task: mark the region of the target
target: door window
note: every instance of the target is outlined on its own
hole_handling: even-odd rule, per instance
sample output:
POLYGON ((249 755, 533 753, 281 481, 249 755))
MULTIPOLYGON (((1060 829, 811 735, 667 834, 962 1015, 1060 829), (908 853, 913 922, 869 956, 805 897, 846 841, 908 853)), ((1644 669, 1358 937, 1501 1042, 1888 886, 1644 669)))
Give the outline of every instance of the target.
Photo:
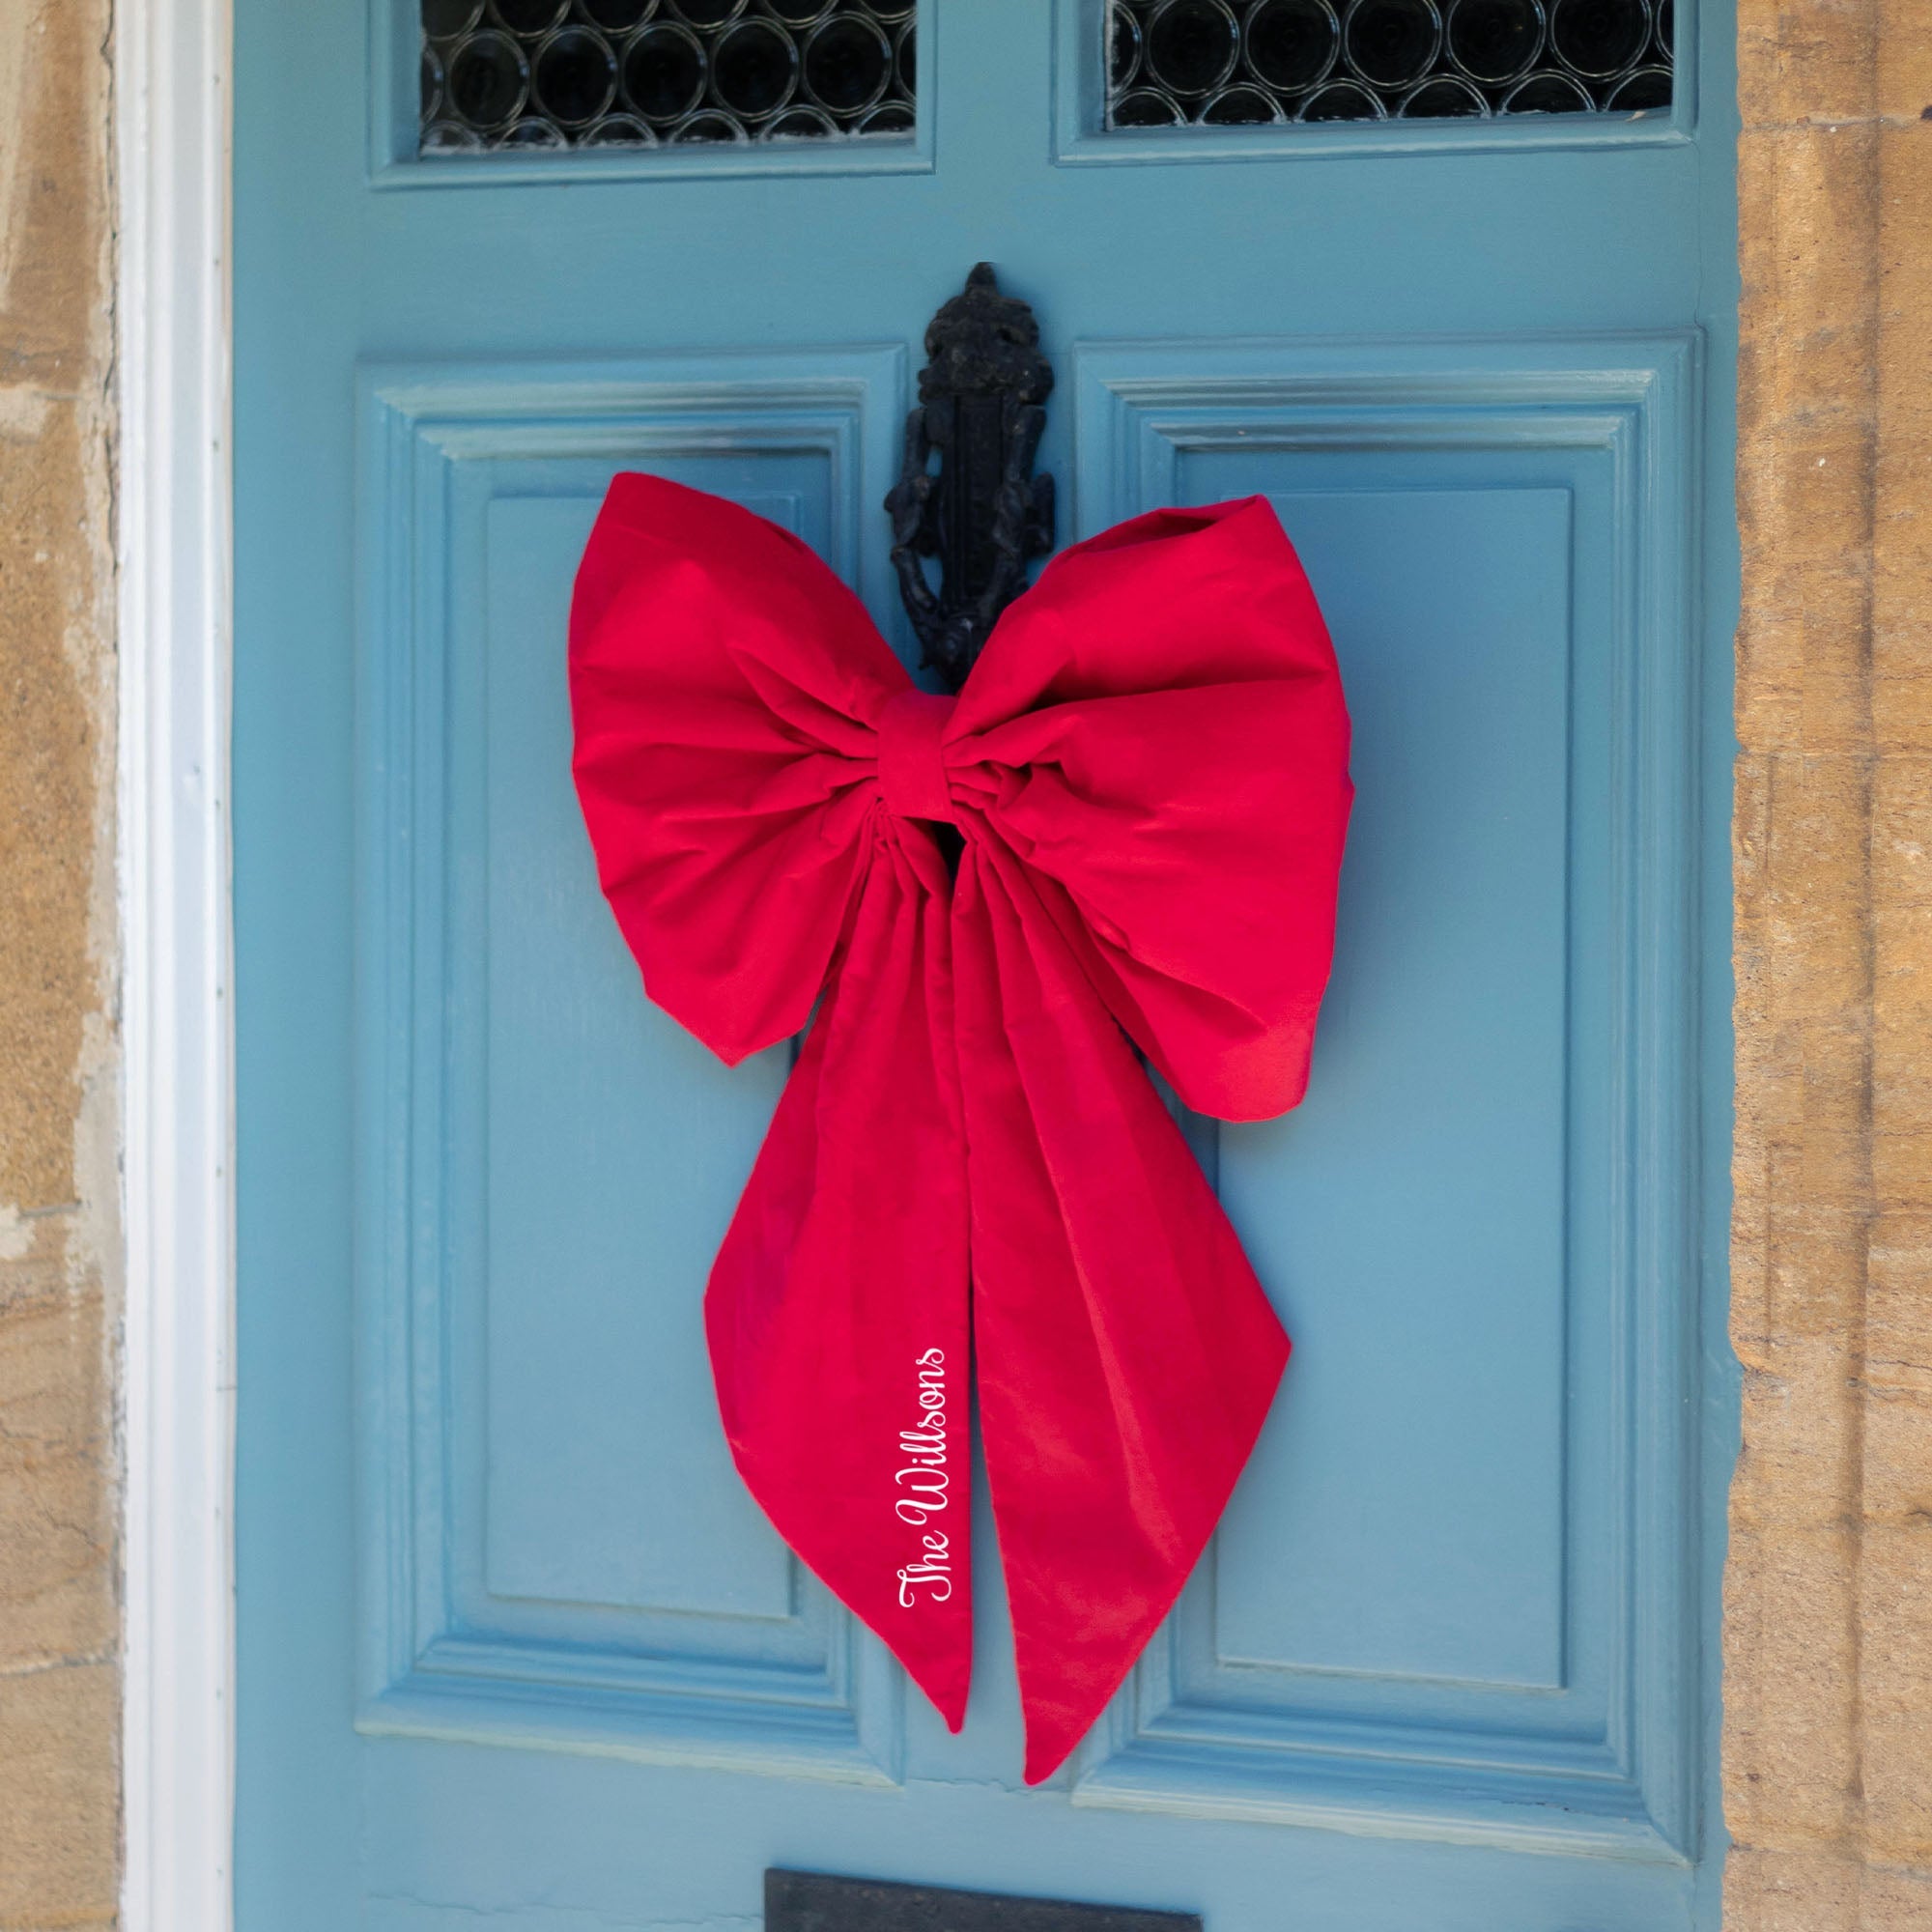
POLYGON ((755 10, 748 0, 421 0, 420 153, 436 156, 495 151, 648 150, 658 147, 838 141, 910 142, 916 130, 915 0, 762 0, 755 10))
POLYGON ((1671 0, 1112 0, 1106 20, 1106 126, 1118 129, 1384 120, 1485 119, 1494 115, 1653 114, 1672 106, 1674 20, 1671 0))

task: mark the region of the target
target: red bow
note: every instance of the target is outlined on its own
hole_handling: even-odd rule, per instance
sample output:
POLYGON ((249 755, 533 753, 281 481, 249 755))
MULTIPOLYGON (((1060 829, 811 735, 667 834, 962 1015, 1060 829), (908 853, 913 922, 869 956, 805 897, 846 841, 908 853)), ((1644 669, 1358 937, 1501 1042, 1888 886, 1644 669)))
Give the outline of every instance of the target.
POLYGON ((1002 617, 957 701, 917 692, 859 602, 802 541, 734 504, 657 478, 623 474, 612 485, 578 573, 570 643, 577 781, 605 889, 653 999, 730 1064, 810 1027, 709 1279, 706 1324, 723 1421, 741 1475, 785 1542, 889 1646, 956 1731, 970 1672, 969 1359, 1013 1626, 1031 1783, 1056 1770, 1116 1690, 1195 1566, 1256 1439, 1290 1351, 1287 1338, 1133 1044, 1191 1109, 1234 1120, 1272 1117, 1300 1099, 1331 951, 1336 885, 1350 803, 1347 712, 1329 639, 1300 565, 1264 498, 1144 516, 1065 552, 1002 617), (929 820, 958 828, 956 878, 929 820))

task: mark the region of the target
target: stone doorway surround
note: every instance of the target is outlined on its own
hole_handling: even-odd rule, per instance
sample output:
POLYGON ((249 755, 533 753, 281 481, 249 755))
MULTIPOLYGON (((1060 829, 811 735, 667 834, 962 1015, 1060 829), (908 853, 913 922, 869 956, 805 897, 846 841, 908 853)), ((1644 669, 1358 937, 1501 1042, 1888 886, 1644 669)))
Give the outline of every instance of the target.
MULTIPOLYGON (((219 1932, 228 1913, 227 1328, 232 1312, 226 1120, 225 726, 226 0, 85 0, 0 1, 0 1926, 219 1932)), ((1932 1925, 1932 47, 1925 0, 1739 0, 1741 353, 1738 499, 1743 550, 1735 841, 1737 1095, 1732 1330, 1746 1374, 1724 1610, 1725 1924, 1735 1932, 1896 1932, 1932 1925)))

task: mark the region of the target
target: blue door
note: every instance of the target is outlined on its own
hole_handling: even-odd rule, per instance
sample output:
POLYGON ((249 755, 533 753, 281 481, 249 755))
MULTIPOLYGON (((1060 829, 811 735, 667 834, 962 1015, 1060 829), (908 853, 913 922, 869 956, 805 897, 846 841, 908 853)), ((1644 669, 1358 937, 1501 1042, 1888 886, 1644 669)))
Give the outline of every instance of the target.
POLYGON ((241 1144, 239 1916, 242 1932, 753 1932, 774 1867, 1200 1914, 1210 1932, 1714 1932, 1721 1831, 1713 1792, 1716 1581, 1732 1428, 1721 1322, 1732 311, 1729 0, 238 0, 236 879, 241 1144), (1058 478, 1063 543, 1151 507, 1265 493, 1302 555, 1334 634, 1354 719, 1357 793, 1334 972, 1306 1104, 1277 1122, 1189 1131, 1297 1350, 1252 1464, 1184 1597, 1100 1723, 1051 1781, 1027 1789, 1003 1587, 980 1495, 974 1701, 956 1737, 776 1538, 734 1477, 712 1399, 699 1305, 706 1272, 787 1070, 783 1048, 728 1071, 647 1002, 602 897, 571 785, 564 631, 573 568, 611 475, 647 469, 744 502, 817 549, 910 658, 884 514, 927 319, 981 258, 1037 311, 1057 376, 1039 465, 1058 478))

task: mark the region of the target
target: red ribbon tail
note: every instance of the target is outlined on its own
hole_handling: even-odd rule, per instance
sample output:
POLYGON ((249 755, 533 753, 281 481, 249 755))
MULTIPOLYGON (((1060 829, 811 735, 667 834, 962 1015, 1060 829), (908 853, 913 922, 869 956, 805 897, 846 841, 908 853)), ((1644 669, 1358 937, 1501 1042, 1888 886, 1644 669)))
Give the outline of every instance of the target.
POLYGON ((967 1130, 972 1179, 975 1343, 981 1430, 1009 1599, 1027 1733, 1026 1779, 1036 1783, 1053 1774, 1099 1716, 1187 1583, 1252 1450, 1289 1356, 1288 1339, 1173 1120, 1018 869, 982 845, 962 867, 955 923, 967 1130))
POLYGON ((883 1640, 956 1732, 964 1719, 971 1666, 969 1349, 964 1164, 953 1058, 944 866, 933 880, 923 851, 895 847, 875 859, 856 907, 847 948, 789 1081, 716 1263, 706 1296, 707 1331, 723 1423, 741 1475, 778 1532, 826 1586, 883 1640))

